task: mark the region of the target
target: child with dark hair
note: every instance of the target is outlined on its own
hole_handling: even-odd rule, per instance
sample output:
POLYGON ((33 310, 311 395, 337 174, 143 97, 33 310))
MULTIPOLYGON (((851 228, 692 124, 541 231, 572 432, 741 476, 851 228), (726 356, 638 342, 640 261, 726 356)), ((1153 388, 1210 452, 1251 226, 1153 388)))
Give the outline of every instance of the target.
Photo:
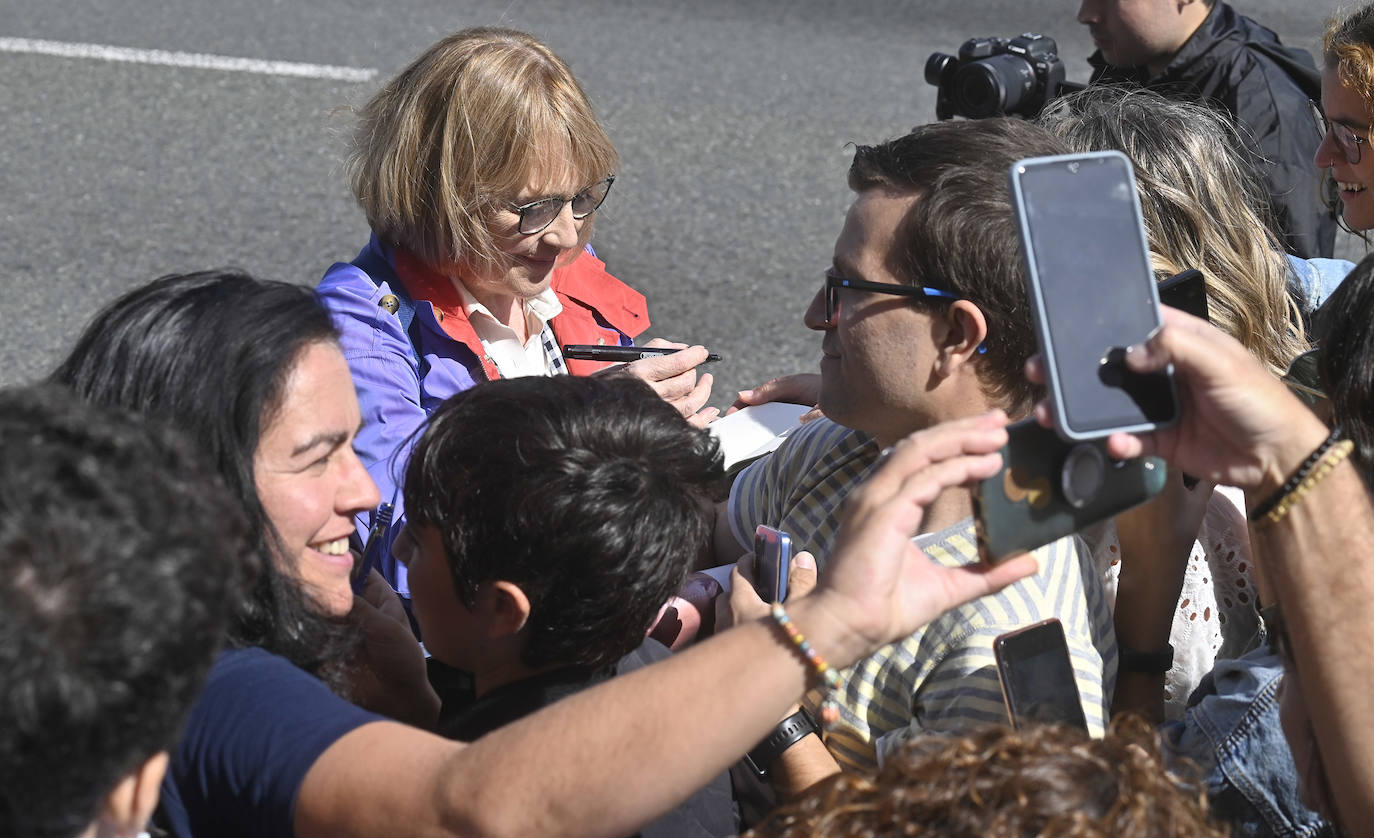
MULTIPOLYGON (((435 412, 413 451, 404 485, 410 522, 396 540, 395 554, 408 568, 414 607, 427 647, 436 660, 472 676, 469 685, 438 687, 444 700, 440 729, 445 735, 468 742, 598 682, 668 656, 667 648, 645 636, 662 603, 680 587, 709 534, 709 508, 722 489, 723 474, 715 443, 637 379, 556 377, 501 379, 460 393, 435 412)), ((733 835, 739 830, 727 776, 722 774, 682 805, 642 830, 643 835, 733 835)))
POLYGON ((201 465, 187 442, 113 409, 90 407, 60 388, 0 390, 0 450, 8 452, 0 476, 0 766, 0 836, 130 836, 142 832, 156 802, 169 754, 224 635, 251 556, 247 526, 228 494, 201 465))

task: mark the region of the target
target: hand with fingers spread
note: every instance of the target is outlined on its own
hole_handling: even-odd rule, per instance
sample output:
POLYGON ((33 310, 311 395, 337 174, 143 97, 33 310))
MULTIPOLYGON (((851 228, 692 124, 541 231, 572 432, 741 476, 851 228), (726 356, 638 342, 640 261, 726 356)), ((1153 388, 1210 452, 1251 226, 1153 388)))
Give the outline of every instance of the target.
POLYGON ((702 346, 670 342, 659 337, 647 342, 646 347, 664 347, 680 349, 677 353, 633 361, 619 368, 621 372, 632 375, 648 383, 660 397, 672 405, 695 426, 704 427, 720 415, 717 408, 705 406, 710 396, 713 378, 708 372, 697 376, 697 367, 706 362, 709 352, 702 346))
POLYGON ((997 410, 980 416, 944 423, 912 435, 894 445, 862 486, 848 496, 844 504, 839 532, 817 591, 810 598, 838 619, 871 650, 906 636, 953 608, 997 591, 1037 571, 1037 561, 1029 554, 994 566, 979 564, 950 568, 934 564, 911 540, 919 529, 926 506, 947 489, 991 476, 1000 466, 999 448, 1006 442, 1006 415, 997 410))
MULTIPOLYGON (((1148 342, 1128 349, 1125 363, 1135 372, 1158 372, 1173 363, 1181 407, 1180 421, 1169 427, 1139 435, 1113 434, 1107 442, 1111 455, 1124 458, 1156 453, 1184 471, 1207 480, 1263 494, 1277 488, 1328 432, 1319 419, 1251 356, 1240 343, 1202 320, 1168 307, 1162 309, 1164 325, 1148 342)), ((1044 382, 1043 366, 1038 356, 1027 364, 1027 374, 1033 381, 1044 382)), ((1036 409, 1037 420, 1048 427, 1052 423, 1049 405, 1043 401, 1036 409)))
POLYGON ((773 402, 782 402, 815 406, 801 417, 800 422, 804 423, 824 416, 819 407, 820 375, 815 373, 794 373, 773 378, 751 389, 739 391, 737 399, 731 407, 726 410, 726 416, 746 407, 773 402))

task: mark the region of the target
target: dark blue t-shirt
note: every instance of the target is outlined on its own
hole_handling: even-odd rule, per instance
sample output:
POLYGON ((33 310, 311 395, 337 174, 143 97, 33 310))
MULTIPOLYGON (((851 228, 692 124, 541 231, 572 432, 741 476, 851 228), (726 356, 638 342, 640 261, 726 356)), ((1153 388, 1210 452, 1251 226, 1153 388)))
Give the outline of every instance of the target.
POLYGON ((193 707, 183 737, 173 753, 167 777, 164 781, 158 821, 179 838, 259 836, 292 836, 295 799, 308 770, 329 746, 356 727, 383 719, 335 696, 324 684, 280 656, 256 648, 223 651, 212 667, 205 689, 193 707))

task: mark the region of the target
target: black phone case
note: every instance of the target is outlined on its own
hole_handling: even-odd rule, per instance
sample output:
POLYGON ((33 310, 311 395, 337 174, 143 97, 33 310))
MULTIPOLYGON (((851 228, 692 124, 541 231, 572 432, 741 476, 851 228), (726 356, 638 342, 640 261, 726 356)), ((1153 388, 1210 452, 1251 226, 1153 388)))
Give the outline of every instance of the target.
POLYGON ((975 526, 979 550, 984 561, 994 562, 1043 545, 1149 500, 1163 490, 1167 476, 1166 463, 1155 456, 1117 462, 1105 455, 1105 441, 1068 442, 1029 418, 1008 426, 1009 442, 1001 450, 1004 465, 996 474, 978 483, 973 493, 975 526), (1106 469, 1102 487, 1091 501, 1079 508, 1068 502, 1058 476, 1070 451, 1078 445, 1094 446, 1104 451, 1106 469))
POLYGON ((1088 729, 1077 684, 1072 675, 1073 668, 1061 622, 1055 618, 1050 618, 998 636, 992 644, 1001 688, 1009 719, 1014 729, 1021 729, 1024 723, 1056 722, 1075 726, 1084 730, 1088 729), (1065 669, 1066 685, 1054 687, 1072 698, 1072 706, 1057 706, 1053 703, 1043 704, 1037 707, 1036 696, 1014 696, 1011 684, 1015 682, 1013 668, 1030 664, 1053 652, 1065 669), (1050 718, 1035 718, 1048 711, 1050 718), (1032 706, 1020 706, 1024 703, 1032 706))

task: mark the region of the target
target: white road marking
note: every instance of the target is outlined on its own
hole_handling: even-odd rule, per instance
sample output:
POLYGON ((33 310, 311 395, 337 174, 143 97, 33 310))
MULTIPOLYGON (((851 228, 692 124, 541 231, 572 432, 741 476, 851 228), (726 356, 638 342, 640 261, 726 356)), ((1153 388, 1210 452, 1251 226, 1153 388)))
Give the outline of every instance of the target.
POLYGON ((356 82, 370 81, 377 76, 377 69, 358 68, 190 53, 32 39, 0 37, 0 52, 23 53, 203 69, 356 82))

